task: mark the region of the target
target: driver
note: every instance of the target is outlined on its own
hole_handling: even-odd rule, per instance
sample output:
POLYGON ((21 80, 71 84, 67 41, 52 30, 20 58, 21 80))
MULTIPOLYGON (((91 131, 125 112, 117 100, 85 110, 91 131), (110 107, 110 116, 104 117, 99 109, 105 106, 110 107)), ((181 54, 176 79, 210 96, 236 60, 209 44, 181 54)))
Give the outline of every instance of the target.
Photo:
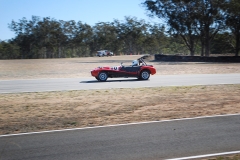
POLYGON ((132 66, 138 66, 138 60, 133 60, 132 62, 132 66))

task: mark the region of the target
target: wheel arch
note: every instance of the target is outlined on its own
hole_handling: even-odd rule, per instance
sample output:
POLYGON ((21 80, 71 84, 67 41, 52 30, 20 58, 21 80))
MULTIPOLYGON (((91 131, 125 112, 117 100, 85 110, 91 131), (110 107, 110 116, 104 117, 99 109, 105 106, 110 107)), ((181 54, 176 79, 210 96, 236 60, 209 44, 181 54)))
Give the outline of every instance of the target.
POLYGON ((151 74, 151 70, 147 68, 144 68, 140 70, 139 74, 141 74, 141 72, 146 71, 148 71, 149 74, 151 74))

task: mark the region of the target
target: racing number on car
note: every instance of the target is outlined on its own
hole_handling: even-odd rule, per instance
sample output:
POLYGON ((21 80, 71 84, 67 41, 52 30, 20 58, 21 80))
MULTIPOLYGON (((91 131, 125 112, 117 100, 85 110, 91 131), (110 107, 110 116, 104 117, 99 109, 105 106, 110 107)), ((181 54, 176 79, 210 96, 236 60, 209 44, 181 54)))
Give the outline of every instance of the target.
POLYGON ((118 70, 118 67, 112 67, 112 70, 118 70))

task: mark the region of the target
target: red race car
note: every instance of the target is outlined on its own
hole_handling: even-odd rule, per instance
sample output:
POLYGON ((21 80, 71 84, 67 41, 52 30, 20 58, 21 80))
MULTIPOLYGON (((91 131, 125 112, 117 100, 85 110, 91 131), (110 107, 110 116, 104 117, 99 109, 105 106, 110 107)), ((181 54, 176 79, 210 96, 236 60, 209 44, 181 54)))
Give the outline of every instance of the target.
POLYGON ((150 76, 150 75, 154 75, 156 73, 156 69, 151 65, 147 65, 144 61, 144 59, 148 56, 144 56, 140 58, 132 61, 132 65, 130 66, 123 66, 122 62, 120 66, 112 67, 107 67, 109 66, 103 67, 98 67, 91 71, 91 75, 97 79, 99 81, 105 82, 108 78, 115 78, 124 77, 126 78, 131 77, 135 77, 139 79, 140 80, 148 80, 150 76))

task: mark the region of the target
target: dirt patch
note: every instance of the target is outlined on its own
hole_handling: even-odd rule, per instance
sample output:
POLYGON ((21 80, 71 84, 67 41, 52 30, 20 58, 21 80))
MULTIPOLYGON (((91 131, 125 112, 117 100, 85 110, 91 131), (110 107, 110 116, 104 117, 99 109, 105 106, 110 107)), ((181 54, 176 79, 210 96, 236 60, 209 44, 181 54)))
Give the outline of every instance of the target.
POLYGON ((24 93, 12 94, 1 94, 0 101, 0 134, 38 131, 79 127, 84 127, 114 124, 148 121, 158 121, 166 119, 171 119, 193 117, 209 115, 216 115, 240 113, 240 100, 239 96, 240 92, 240 85, 218 85, 214 86, 201 86, 179 87, 166 87, 148 88, 126 89, 96 90, 69 91, 57 92, 24 93))

